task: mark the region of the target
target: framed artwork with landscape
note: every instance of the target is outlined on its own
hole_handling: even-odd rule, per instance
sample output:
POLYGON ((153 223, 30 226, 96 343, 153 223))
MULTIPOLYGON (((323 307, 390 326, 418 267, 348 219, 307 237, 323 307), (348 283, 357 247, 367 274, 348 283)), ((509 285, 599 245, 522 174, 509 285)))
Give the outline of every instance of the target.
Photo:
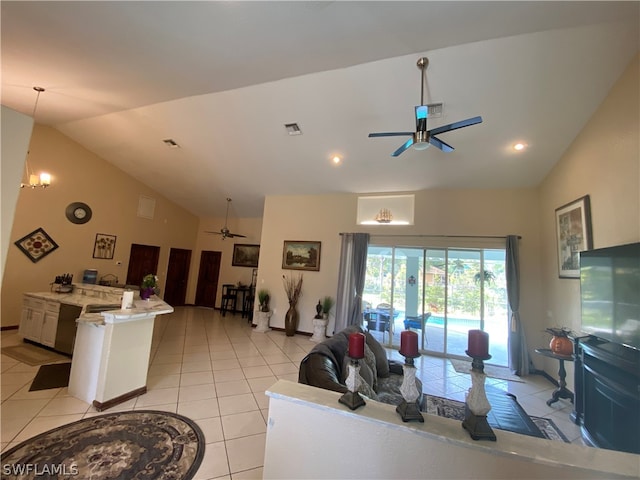
POLYGON ((257 268, 259 259, 260 245, 246 244, 234 244, 234 247, 232 261, 232 266, 237 266, 257 268))
POLYGON ((593 249, 590 204, 589 196, 587 195, 556 209, 556 223, 557 243, 558 265, 560 278, 580 278, 580 252, 586 250, 593 249))
POLYGON ((282 265, 283 269, 315 271, 320 271, 320 265, 321 241, 284 241, 282 265))

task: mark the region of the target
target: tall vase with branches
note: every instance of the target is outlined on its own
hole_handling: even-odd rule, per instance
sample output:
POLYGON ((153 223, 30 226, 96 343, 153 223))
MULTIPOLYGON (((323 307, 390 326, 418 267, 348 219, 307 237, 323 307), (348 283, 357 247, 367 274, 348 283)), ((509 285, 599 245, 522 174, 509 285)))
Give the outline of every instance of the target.
POLYGON ((301 274, 288 276, 283 275, 283 284, 289 303, 289 308, 285 315, 285 330, 286 336, 293 336, 297 328, 299 318, 299 314, 296 307, 301 294, 303 279, 303 275, 301 274))

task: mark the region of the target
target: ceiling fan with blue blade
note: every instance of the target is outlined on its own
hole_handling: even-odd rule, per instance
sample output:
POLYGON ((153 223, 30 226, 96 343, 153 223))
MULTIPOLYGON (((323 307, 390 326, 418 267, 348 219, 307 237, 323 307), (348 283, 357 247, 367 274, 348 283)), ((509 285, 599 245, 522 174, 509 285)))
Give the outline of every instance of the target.
POLYGON ((453 147, 435 136, 437 135, 483 122, 482 118, 478 116, 446 125, 427 130, 427 121, 429 114, 429 106, 424 103, 424 93, 426 81, 426 76, 425 71, 428 65, 428 58, 422 56, 416 64, 421 71, 421 104, 415 107, 415 112, 416 128, 415 132, 390 132, 370 133, 368 137, 408 136, 412 137, 390 155, 394 157, 397 157, 412 146, 417 150, 422 150, 432 145, 447 153, 454 151, 453 147))

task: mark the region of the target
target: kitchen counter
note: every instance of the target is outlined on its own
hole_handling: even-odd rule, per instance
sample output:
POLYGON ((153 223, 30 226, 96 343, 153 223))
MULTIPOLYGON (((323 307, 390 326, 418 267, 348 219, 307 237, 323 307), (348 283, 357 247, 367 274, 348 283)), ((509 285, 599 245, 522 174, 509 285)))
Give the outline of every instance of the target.
MULTIPOLYGON (((130 321, 146 317, 150 312, 156 315, 174 312, 173 308, 155 295, 148 300, 144 300, 140 298, 134 298, 133 308, 124 310, 117 309, 94 313, 86 313, 86 306, 91 305, 104 305, 121 304, 122 300, 123 289, 89 284, 74 285, 74 291, 70 293, 44 292, 28 292, 24 295, 44 300, 82 307, 82 312, 77 322, 106 323, 117 323, 130 321)), ((136 291, 134 297, 139 295, 136 291)))
POLYGON ((92 313, 87 311, 88 305, 121 305, 123 289, 92 285, 80 285, 71 293, 37 292, 24 295, 46 300, 82 307, 81 313, 77 320, 77 333, 74 346, 68 391, 70 395, 92 404, 99 412, 139 395, 146 393, 146 385, 155 317, 159 315, 173 312, 174 308, 155 295, 148 300, 135 298, 131 309, 115 309, 92 313))

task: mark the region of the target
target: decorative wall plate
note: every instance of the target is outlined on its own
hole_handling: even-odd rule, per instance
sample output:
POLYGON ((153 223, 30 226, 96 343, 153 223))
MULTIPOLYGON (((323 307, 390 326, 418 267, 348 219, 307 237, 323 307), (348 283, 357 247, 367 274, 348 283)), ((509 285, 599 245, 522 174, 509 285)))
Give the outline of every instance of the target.
POLYGON ((92 215, 92 211, 90 207, 86 204, 81 202, 75 202, 68 205, 65 211, 65 214, 68 220, 76 224, 82 224, 87 223, 91 219, 92 215))
POLYGON ((59 247, 55 242, 42 228, 38 228, 38 229, 15 242, 15 244, 34 264, 59 247))

